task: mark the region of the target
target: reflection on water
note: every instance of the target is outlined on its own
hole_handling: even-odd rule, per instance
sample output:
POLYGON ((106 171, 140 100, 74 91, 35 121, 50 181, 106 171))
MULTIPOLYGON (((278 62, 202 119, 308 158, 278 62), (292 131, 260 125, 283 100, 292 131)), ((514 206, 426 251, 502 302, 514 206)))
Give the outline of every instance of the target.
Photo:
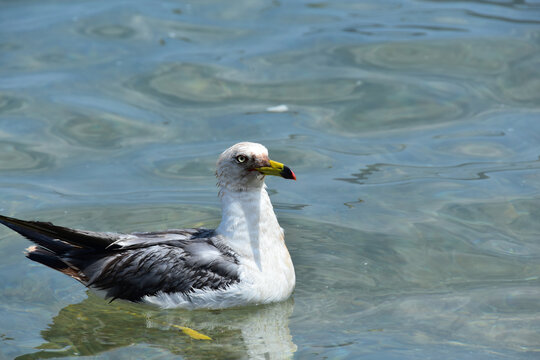
POLYGON ((38 2, 0 1, 0 213, 90 230, 126 232, 197 226, 216 227, 220 217, 214 174, 217 155, 234 142, 249 140, 265 143, 273 158, 289 165, 297 173, 298 182, 267 181, 298 274, 294 302, 269 307, 210 312, 169 311, 117 302, 110 304, 86 293, 80 284, 25 259, 21 252, 29 242, 0 228, 0 358, 37 358, 88 355, 98 358, 182 357, 186 358, 415 359, 419 357, 449 359, 536 359, 540 346, 539 294, 540 138, 540 7, 532 1, 353 1, 325 2, 244 0, 239 2, 117 1, 38 2), (212 342, 193 340, 172 325, 186 326, 214 338, 212 342), (274 113, 265 109, 285 104, 290 111, 274 113))
POLYGON ((38 351, 19 356, 16 359, 32 359, 57 358, 73 356, 91 356, 123 347, 132 347, 142 343, 151 348, 141 353, 137 357, 152 356, 159 352, 151 349, 165 350, 172 354, 191 359, 214 359, 219 358, 236 359, 245 358, 282 359, 291 357, 296 350, 296 346, 292 340, 288 324, 293 308, 292 300, 273 305, 220 311, 198 311, 162 310, 142 305, 135 305, 120 301, 109 303, 89 293, 89 297, 79 303, 69 305, 59 311, 50 324, 40 333, 45 342, 36 347, 38 351), (186 327, 210 337, 212 340, 197 340, 179 331, 178 326, 186 327))

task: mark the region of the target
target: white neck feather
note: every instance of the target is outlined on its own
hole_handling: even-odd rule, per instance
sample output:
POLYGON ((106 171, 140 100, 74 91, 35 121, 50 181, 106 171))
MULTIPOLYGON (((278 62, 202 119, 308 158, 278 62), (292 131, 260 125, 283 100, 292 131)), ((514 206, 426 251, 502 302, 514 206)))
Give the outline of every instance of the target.
POLYGON ((228 245, 241 255, 252 259, 261 268, 261 259, 264 258, 266 252, 277 246, 283 246, 283 232, 279 225, 267 192, 264 186, 256 188, 252 188, 247 191, 231 191, 226 188, 222 189, 221 193, 222 207, 222 220, 216 231, 225 237, 228 245))
POLYGON ((279 225, 267 192, 263 183, 258 187, 253 187, 246 191, 235 191, 225 188, 221 188, 222 212, 222 220, 216 232, 224 237, 224 241, 239 255, 240 260, 241 276, 246 284, 250 284, 249 289, 244 291, 242 296, 247 297, 251 303, 265 303, 284 300, 289 297, 294 288, 295 280, 294 268, 288 251, 284 241, 284 233, 279 225))

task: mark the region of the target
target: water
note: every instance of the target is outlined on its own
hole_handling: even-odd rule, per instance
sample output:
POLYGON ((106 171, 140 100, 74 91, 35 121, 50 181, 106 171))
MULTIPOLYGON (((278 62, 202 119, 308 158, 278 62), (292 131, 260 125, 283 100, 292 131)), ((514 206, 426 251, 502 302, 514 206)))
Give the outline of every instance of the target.
POLYGON ((110 304, 85 291, 79 283, 25 259, 21 252, 29 242, 4 228, 0 229, 0 359, 58 357, 228 359, 247 358, 352 359, 534 359, 540 355, 540 3, 536 1, 368 1, 361 2, 257 1, 224 2, 207 0, 190 3, 167 1, 3 1, 0 5, 0 203, 1 213, 97 231, 141 231, 187 226, 215 227, 221 219, 213 174, 217 154, 235 142, 247 140, 265 143, 274 159, 289 165, 299 177, 297 183, 274 178, 267 181, 297 272, 297 288, 291 301, 270 306, 210 312, 160 309, 116 301, 110 304), (193 339, 175 326, 185 326, 211 337, 212 341, 193 339), (271 114, 266 108, 286 104, 290 111, 271 114))

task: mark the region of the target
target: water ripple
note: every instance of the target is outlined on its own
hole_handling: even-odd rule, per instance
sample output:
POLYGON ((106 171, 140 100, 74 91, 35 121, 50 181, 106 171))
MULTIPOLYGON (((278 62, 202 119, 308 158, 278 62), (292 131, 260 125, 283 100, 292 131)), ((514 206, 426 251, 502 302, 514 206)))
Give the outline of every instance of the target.
POLYGON ((162 66, 149 75, 138 77, 129 82, 128 86, 157 99, 171 104, 200 103, 213 103, 247 101, 263 101, 273 103, 287 102, 292 103, 327 102, 349 96, 357 87, 356 80, 350 79, 329 79, 296 81, 268 82, 257 83, 249 80, 242 81, 243 75, 232 70, 201 64, 182 63, 162 66), (311 91, 314 87, 318 91, 311 91))
POLYGON ((35 150, 33 150, 31 146, 25 144, 12 141, 0 140, 0 171, 12 171, 35 170, 41 170, 51 168, 55 166, 55 159, 52 155, 35 150))
POLYGON ((465 13, 471 16, 486 19, 499 21, 520 24, 531 24, 536 25, 540 24, 540 20, 529 18, 530 19, 526 19, 510 18, 511 17, 493 15, 480 13, 475 11, 466 10, 465 13))
POLYGON ((408 166, 404 165, 380 163, 368 165, 357 173, 353 173, 349 178, 336 178, 335 180, 343 181, 355 184, 386 184, 406 181, 426 179, 468 180, 481 180, 489 178, 489 174, 499 172, 514 172, 524 170, 529 170, 540 169, 540 160, 515 162, 497 163, 467 163, 451 166, 408 166))
POLYGON ((20 98, 14 96, 3 94, 0 93, 0 114, 15 110, 18 110, 22 108, 26 105, 26 101, 25 101, 20 98))
POLYGON ((207 179, 215 170, 215 161, 214 157, 208 157, 204 158, 193 158, 188 161, 184 161, 180 162, 177 158, 157 160, 151 166, 152 171, 155 175, 168 178, 201 179, 207 179))
POLYGON ((529 42, 500 39, 478 39, 445 40, 396 43, 384 43, 375 45, 355 47, 349 47, 340 49, 351 53, 356 63, 361 64, 365 63, 390 69, 416 69, 424 71, 456 75, 475 74, 498 74, 507 70, 509 62, 533 53, 536 49, 529 42))
POLYGON ((540 257, 540 245, 537 240, 540 226, 535 219, 539 216, 535 201, 527 199, 519 199, 506 202, 480 202, 469 204, 461 204, 457 203, 444 205, 438 212, 442 219, 450 222, 445 228, 459 227, 461 235, 473 246, 481 252, 504 256, 523 257, 540 257))
POLYGON ((510 98, 520 103, 529 105, 535 107, 540 103, 540 50, 533 56, 531 56, 519 62, 513 66, 508 71, 501 75, 498 81, 498 85, 503 94, 502 98, 506 99, 510 98))
POLYGON ((78 30, 83 34, 96 36, 104 38, 110 38, 125 39, 133 37, 136 33, 134 29, 130 27, 124 25, 118 24, 111 24, 109 25, 103 25, 83 27, 78 30))
POLYGON ((422 85, 396 82, 376 81, 365 81, 360 85, 355 100, 350 100, 340 106, 336 115, 328 121, 328 127, 342 133, 350 134, 361 133, 369 129, 392 129, 401 127, 405 125, 409 127, 448 121, 460 118, 468 113, 471 99, 464 98, 462 94, 463 90, 450 87, 440 88, 437 83, 426 83, 422 85))
POLYGON ((133 141, 134 139, 147 137, 149 129, 144 126, 139 126, 132 121, 121 117, 110 114, 106 114, 98 117, 86 115, 78 115, 66 118, 56 122, 53 128, 53 132, 70 143, 70 144, 93 148, 97 150, 119 148, 133 141))

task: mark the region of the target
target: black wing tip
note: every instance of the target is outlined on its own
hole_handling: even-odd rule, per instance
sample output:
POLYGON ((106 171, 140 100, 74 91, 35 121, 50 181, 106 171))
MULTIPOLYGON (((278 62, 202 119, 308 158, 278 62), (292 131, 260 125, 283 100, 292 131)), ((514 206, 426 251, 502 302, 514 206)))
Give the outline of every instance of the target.
POLYGON ((66 263, 59 258, 56 254, 49 250, 40 246, 30 246, 25 251, 25 256, 29 259, 37 262, 47 266, 58 271, 63 272, 69 267, 66 263))
POLYGON ((59 247, 65 249, 73 246, 93 249, 105 249, 113 243, 117 238, 109 233, 102 233, 90 231, 74 229, 56 225, 50 222, 22 220, 0 215, 0 223, 12 229, 32 241, 44 246, 45 245, 41 243, 35 238, 47 238, 46 242, 62 242, 65 244, 59 247))
POLYGON ((85 285, 88 280, 86 276, 80 272, 77 268, 72 266, 63 260, 61 257, 49 250, 40 246, 32 246, 26 249, 26 257, 31 260, 37 262, 71 277, 85 285))
POLYGON ((0 214, 0 223, 4 224, 4 225, 8 226, 8 224, 11 224, 18 220, 18 219, 10 217, 0 214))
POLYGON ((31 220, 24 220, 12 217, 5 216, 0 214, 0 223, 3 224, 8 227, 12 228, 12 226, 29 225, 39 226, 58 227, 50 222, 37 221, 31 220))
POLYGON ((0 216, 0 223, 11 229, 17 233, 38 245, 51 251, 56 254, 61 254, 74 247, 66 242, 62 241, 58 235, 56 230, 61 228, 48 222, 30 221, 22 220, 1 215, 0 216))

